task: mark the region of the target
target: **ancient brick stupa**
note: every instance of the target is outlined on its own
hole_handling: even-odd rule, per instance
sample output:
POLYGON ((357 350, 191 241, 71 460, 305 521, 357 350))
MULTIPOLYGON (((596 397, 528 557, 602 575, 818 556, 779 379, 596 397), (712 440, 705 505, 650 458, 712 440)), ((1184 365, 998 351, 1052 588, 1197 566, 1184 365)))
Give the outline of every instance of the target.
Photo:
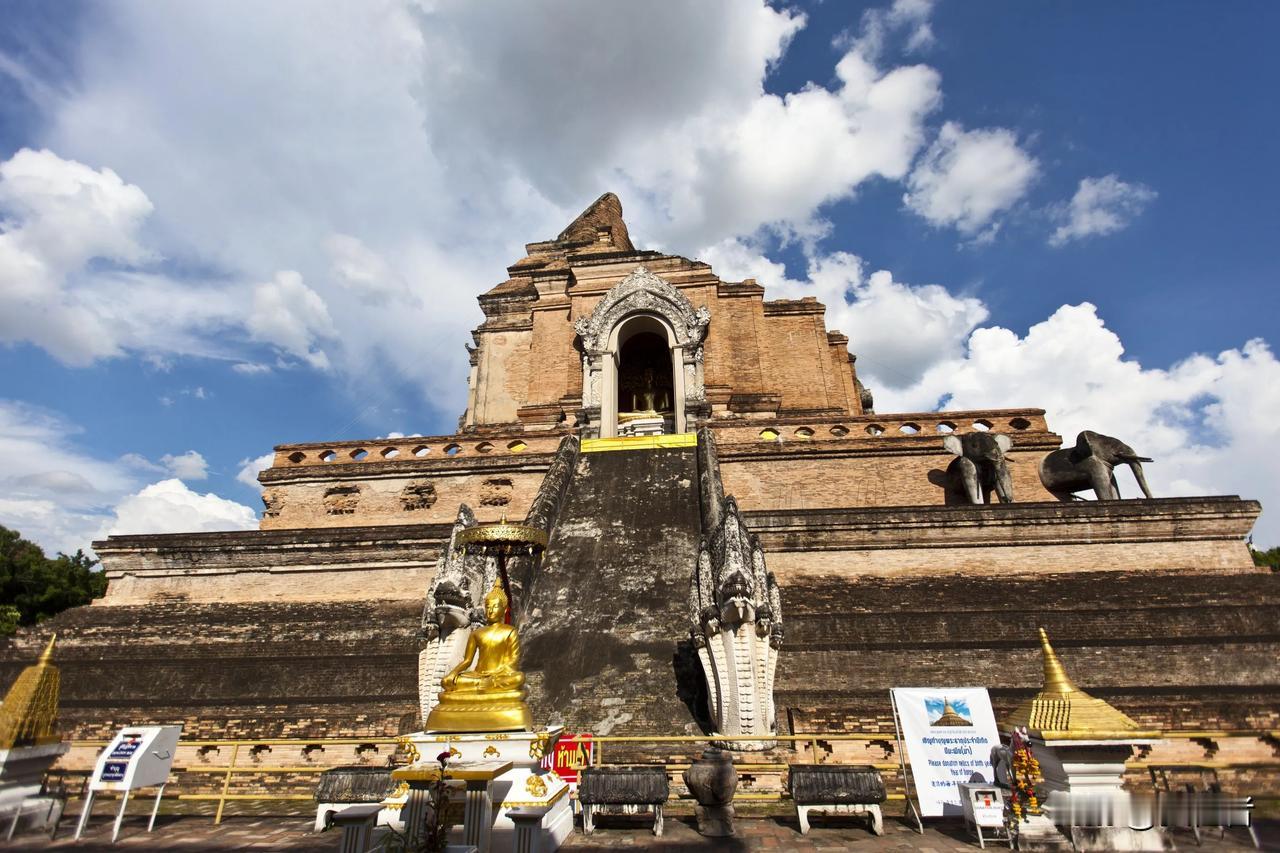
POLYGON ((472 334, 466 408, 453 434, 387 439, 286 435, 261 479, 265 507, 259 531, 112 537, 95 545, 111 583, 105 598, 21 634, 5 649, 3 677, 12 678, 56 629, 64 675, 63 729, 74 738, 102 738, 123 723, 182 722, 189 737, 365 737, 419 731, 438 679, 462 648, 493 577, 486 561, 449 547, 460 530, 507 515, 548 533, 542 563, 514 556, 510 565, 512 620, 519 627, 529 707, 537 723, 602 734, 703 734, 751 738, 777 732, 893 732, 887 689, 906 684, 989 685, 998 719, 1021 703, 1037 680, 1039 624, 1084 657, 1102 649, 1115 665, 1098 672, 1089 692, 1152 728, 1268 731, 1280 699, 1279 576, 1254 569, 1245 541, 1261 507, 1235 496, 1065 501, 1120 463, 1142 470, 1140 452, 1090 432, 1062 440, 1039 408, 893 413, 877 411, 850 349, 860 344, 828 326, 817 299, 775 300, 755 280, 725 281, 705 262, 636 247, 615 196, 606 193, 553 239, 534 242, 478 300, 485 318, 472 334))

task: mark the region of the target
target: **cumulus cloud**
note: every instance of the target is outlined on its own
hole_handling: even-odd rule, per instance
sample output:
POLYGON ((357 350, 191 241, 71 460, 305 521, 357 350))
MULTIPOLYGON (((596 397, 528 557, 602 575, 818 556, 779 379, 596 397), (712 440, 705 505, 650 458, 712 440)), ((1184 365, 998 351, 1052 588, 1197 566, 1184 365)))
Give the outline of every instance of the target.
POLYGON ((175 477, 182 480, 199 480, 206 479, 208 474, 208 464, 202 455, 193 449, 179 455, 166 454, 162 458, 160 463, 175 477))
POLYGON ((236 480, 258 492, 262 493, 262 487, 258 480, 258 474, 272 465, 274 458, 274 453, 267 453, 255 458, 248 458, 241 460, 240 468, 236 476, 236 480))
POLYGON ((247 328, 254 339, 274 346, 284 352, 302 359, 317 369, 328 369, 329 360, 325 352, 316 345, 320 340, 334 337, 335 329, 326 304, 320 295, 303 283, 302 276, 293 270, 277 273, 273 281, 259 285, 254 291, 252 312, 248 318, 247 328))
MULTIPOLYGON (((1263 501, 1264 507, 1280 506, 1280 458, 1273 451, 1280 442, 1280 363, 1264 341, 1254 340, 1214 356, 1193 354, 1166 368, 1150 368, 1127 356, 1120 338, 1106 326, 1093 304, 1065 305, 1022 335, 1003 327, 982 325, 989 317, 988 307, 975 296, 957 295, 939 284, 913 285, 897 281, 888 270, 867 274, 864 260, 848 253, 811 254, 805 280, 788 279, 783 265, 769 259, 749 243, 734 240, 715 245, 703 255, 726 278, 754 277, 774 295, 790 298, 814 296, 827 306, 827 326, 848 333, 861 379, 874 391, 879 412, 980 409, 995 407, 1043 407, 1051 428, 1071 442, 1083 428, 1117 436, 1157 462, 1146 467, 1148 479, 1157 496, 1233 493, 1263 501)), ((1254 533, 1263 544, 1280 543, 1280 514, 1264 515, 1254 533)), ((1121 473, 1123 493, 1136 496, 1138 488, 1121 473)))
POLYGON ((105 535, 136 534, 151 534, 255 529, 258 525, 254 511, 238 503, 221 498, 212 493, 200 494, 189 489, 180 479, 168 479, 146 486, 135 494, 126 497, 115 507, 114 516, 105 529, 105 535))
MULTIPOLYGON (((411 378, 432 404, 453 415, 463 405, 467 331, 480 318, 473 297, 496 282, 527 241, 552 236, 603 188, 622 192, 634 233, 647 243, 686 252, 764 227, 810 240, 824 232, 820 205, 850 196, 869 178, 903 179, 925 140, 924 120, 941 104, 941 76, 927 65, 893 65, 859 45, 834 58, 826 82, 777 95, 764 92, 764 78, 806 20, 797 11, 733 2, 702 2, 616 7, 606 17, 577 3, 380 3, 334 4, 321 16, 301 2, 221 8, 122 4, 100 13, 77 46, 78 85, 51 100, 43 140, 67 162, 110 164, 147 198, 146 243, 150 256, 180 259, 216 271, 204 283, 139 269, 92 277, 95 310, 138 289, 147 291, 134 309, 105 315, 131 333, 95 338, 111 344, 79 355, 77 364, 147 344, 154 350, 219 355, 249 375, 272 362, 250 348, 263 343, 287 357, 344 376, 411 378), (168 296, 176 305, 171 323, 152 322, 168 296), (565 50, 567 45, 609 45, 607 50, 565 50), (250 122, 253 134, 229 132, 250 122)), ((921 43, 928 25, 928 4, 900 1, 878 23, 921 43)))
POLYGON ((1096 235, 1108 235, 1124 229, 1157 197, 1157 192, 1144 185, 1123 182, 1114 173, 1103 177, 1082 179, 1070 202, 1058 206, 1053 212, 1054 218, 1060 223, 1049 239, 1050 245, 1061 246, 1070 241, 1096 235))
POLYGON ((66 364, 81 365, 120 352, 115 334, 97 313, 78 299, 69 279, 94 258, 133 264, 146 256, 136 237, 142 223, 152 211, 152 204, 138 187, 127 184, 111 169, 95 170, 77 162, 67 161, 46 150, 22 149, 0 165, 0 312, 0 339, 10 342, 28 341, 43 347, 66 364))
POLYGON ((908 52, 922 51, 934 45, 936 39, 930 21, 936 0, 895 0, 888 8, 869 8, 863 15, 862 30, 855 43, 869 56, 879 55, 885 48, 886 41, 892 36, 901 32, 907 33, 905 47, 908 52))
POLYGON ((864 259, 847 252, 811 255, 805 282, 788 279, 782 264, 776 264, 740 241, 727 241, 703 254, 723 276, 755 278, 767 288, 771 298, 801 298, 812 295, 827 306, 826 322, 829 329, 839 329, 850 337, 852 349, 859 355, 859 371, 879 387, 902 388, 916 384, 933 364, 962 354, 964 338, 989 315, 986 307, 978 298, 958 296, 937 284, 913 285, 896 281, 890 271, 880 270, 867 274, 864 259))
POLYGON ((957 122, 946 122, 911 174, 907 182, 909 191, 904 197, 905 206, 936 227, 951 226, 968 236, 986 239, 993 237, 1000 224, 994 220, 1022 198, 1039 172, 1038 162, 1021 148, 1014 132, 1002 128, 966 131, 957 122))
MULTIPOLYGON (((115 460, 102 460, 76 446, 76 439, 84 430, 51 410, 15 401, 0 400, 0 524, 15 529, 50 552, 88 550, 90 542, 104 534, 116 518, 115 507, 129 495, 136 495, 150 479, 175 474, 195 479, 207 469, 202 456, 195 451, 167 456, 158 464, 138 454, 127 454, 115 460)), ((253 510, 243 505, 237 511, 212 501, 187 501, 192 514, 207 508, 211 523, 232 523, 254 515, 253 510)))
POLYGON ((215 349, 195 342, 200 333, 223 323, 233 313, 230 294, 198 285, 182 287, 137 267, 157 258, 141 241, 142 229, 155 207, 140 187, 127 183, 111 168, 96 169, 46 150, 23 149, 0 165, 0 342, 36 344, 67 365, 81 366, 134 349, 146 352, 180 351, 208 354, 215 349))
MULTIPOLYGON (((1122 343, 1089 303, 1064 306, 1022 335, 1001 327, 981 327, 969 334, 963 354, 937 363, 912 387, 880 394, 876 402, 884 411, 932 409, 942 400, 952 409, 1016 406, 1045 407, 1051 428, 1071 441, 1084 428, 1117 436, 1156 461, 1145 469, 1156 496, 1234 493, 1263 501, 1264 508, 1280 506, 1280 458, 1273 451, 1280 438, 1280 363, 1264 341, 1255 340, 1213 356, 1195 353, 1166 368, 1149 368, 1126 356, 1122 343)), ((1264 513, 1254 534, 1264 543, 1280 542, 1280 514, 1264 513)), ((1122 493, 1140 494, 1126 474, 1121 476, 1122 493)))

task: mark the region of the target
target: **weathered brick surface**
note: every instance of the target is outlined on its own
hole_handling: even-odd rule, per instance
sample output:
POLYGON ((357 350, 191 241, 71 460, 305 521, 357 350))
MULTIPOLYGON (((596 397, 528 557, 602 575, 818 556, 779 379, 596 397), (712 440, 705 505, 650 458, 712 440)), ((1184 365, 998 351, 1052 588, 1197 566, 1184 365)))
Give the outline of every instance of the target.
POLYGON ((527 621, 521 625, 524 665, 530 688, 530 704, 536 720, 563 723, 571 729, 618 734, 654 732, 697 734, 699 730, 687 703, 697 685, 696 661, 680 656, 680 643, 688 637, 686 599, 697 553, 700 520, 696 456, 691 449, 583 454, 548 549, 548 558, 530 593, 527 621))
POLYGON ((88 606, 66 611, 7 644, 0 667, 0 683, 9 683, 38 652, 36 646, 55 630, 59 636, 56 661, 62 673, 60 719, 63 730, 73 738, 103 738, 124 724, 183 722, 188 737, 359 737, 412 731, 416 720, 416 640, 420 601, 374 603, 230 604, 153 603, 134 606, 88 606))
POLYGON ((407 525, 287 530, 120 536, 94 544, 109 581, 105 604, 136 604, 154 602, 248 603, 301 601, 324 602, 377 599, 403 599, 419 602, 432 576, 440 552, 449 535, 452 525, 407 525))

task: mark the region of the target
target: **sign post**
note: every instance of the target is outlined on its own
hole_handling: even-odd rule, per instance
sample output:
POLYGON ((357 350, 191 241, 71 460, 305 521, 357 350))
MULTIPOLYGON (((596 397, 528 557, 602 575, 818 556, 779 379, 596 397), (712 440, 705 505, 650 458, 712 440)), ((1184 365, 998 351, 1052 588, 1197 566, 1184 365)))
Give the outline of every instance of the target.
POLYGON ((971 781, 975 775, 985 781, 991 778, 990 750, 1000 743, 988 692, 985 688, 949 688, 892 688, 891 695, 896 721, 900 727, 900 750, 904 741, 919 808, 916 814, 926 817, 963 815, 963 805, 959 784, 971 781))
POLYGON ((182 726, 139 726, 122 729, 98 758, 75 834, 76 841, 80 838, 89 818, 96 791, 123 791, 120 807, 115 820, 112 838, 113 844, 117 839, 130 792, 138 788, 159 786, 148 826, 148 833, 152 830, 162 794, 170 772, 182 726))

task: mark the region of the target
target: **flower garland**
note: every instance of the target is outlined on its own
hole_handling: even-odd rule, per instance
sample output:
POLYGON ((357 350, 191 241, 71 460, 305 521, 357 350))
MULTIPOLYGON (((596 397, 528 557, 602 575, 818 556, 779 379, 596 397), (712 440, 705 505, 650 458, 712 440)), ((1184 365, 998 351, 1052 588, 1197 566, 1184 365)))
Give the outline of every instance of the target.
POLYGON ((1014 729, 1011 738, 1010 803, 1013 824, 1029 821, 1031 816, 1041 813, 1035 786, 1043 781, 1039 764, 1030 746, 1026 729, 1014 729))

